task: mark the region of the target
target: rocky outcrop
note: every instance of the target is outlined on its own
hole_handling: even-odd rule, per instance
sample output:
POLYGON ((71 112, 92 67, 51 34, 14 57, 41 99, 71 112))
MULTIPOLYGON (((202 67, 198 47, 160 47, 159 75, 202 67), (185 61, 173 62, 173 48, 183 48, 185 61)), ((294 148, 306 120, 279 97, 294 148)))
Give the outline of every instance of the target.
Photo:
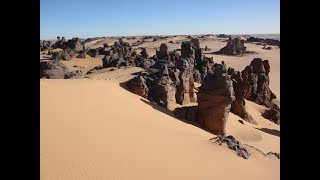
POLYGON ((184 41, 183 43, 182 41, 181 48, 181 57, 184 58, 194 58, 194 50, 193 43, 189 41, 184 41))
POLYGON ((262 115, 264 118, 268 119, 278 125, 280 125, 280 110, 279 106, 273 103, 271 108, 270 109, 265 111, 262 115))
POLYGON ((81 70, 76 70, 74 71, 73 71, 66 73, 64 78, 67 79, 79 79, 83 77, 84 75, 81 70))
POLYGON ((232 136, 221 136, 219 135, 215 138, 209 139, 211 140, 215 139, 217 140, 213 142, 215 143, 219 143, 219 145, 222 145, 223 143, 227 144, 228 148, 232 150, 236 151, 237 156, 239 156, 245 159, 249 159, 250 154, 249 153, 238 140, 237 140, 232 136))
POLYGON ((76 38, 73 38, 67 41, 64 46, 63 49, 68 48, 77 52, 81 51, 82 49, 83 51, 83 47, 81 42, 79 38, 75 37, 76 38))
POLYGON ((197 120, 197 111, 198 107, 196 106, 188 106, 190 107, 186 107, 176 108, 174 111, 175 116, 180 119, 185 119, 189 121, 196 122, 197 120))
POLYGON ((50 49, 54 48, 51 46, 53 45, 51 41, 41 40, 40 41, 40 51, 52 50, 50 49))
POLYGON ((153 84, 154 83, 155 85, 150 88, 150 95, 153 101, 157 103, 157 104, 166 108, 170 110, 174 110, 175 108, 176 99, 175 98, 175 89, 172 85, 172 82, 169 76, 165 73, 159 78, 154 80, 153 84))
POLYGON ((156 54, 156 55, 159 60, 163 59, 168 60, 169 58, 169 54, 168 47, 166 43, 162 43, 160 46, 160 50, 158 51, 157 49, 156 54))
POLYGON ((148 92, 149 90, 146 84, 146 81, 143 76, 138 76, 128 81, 127 84, 128 90, 132 92, 133 93, 145 98, 148 98, 148 92))
POLYGON ((229 68, 228 71, 228 75, 230 75, 233 82, 233 87, 235 94, 236 99, 232 102, 231 107, 231 112, 237 115, 246 121, 253 124, 257 124, 257 123, 253 118, 246 110, 245 102, 244 95, 245 97, 244 91, 245 91, 244 87, 244 83, 240 72, 238 71, 234 71, 234 69, 233 68, 229 68))
POLYGON ((179 59, 178 62, 179 60, 177 67, 178 68, 180 72, 179 77, 179 83, 176 88, 176 102, 179 104, 186 104, 191 103, 196 101, 195 97, 194 88, 193 69, 194 69, 192 65, 191 67, 192 61, 191 63, 185 59, 179 59))
POLYGON ((268 107, 271 107, 272 101, 272 100, 276 98, 275 94, 270 90, 269 83, 269 77, 270 67, 268 59, 263 61, 261 58, 254 58, 250 64, 250 66, 247 66, 242 72, 242 76, 244 84, 244 97, 249 100, 268 107))
POLYGON ((65 75, 68 71, 68 69, 63 63, 59 61, 52 60, 50 61, 44 61, 40 62, 40 78, 51 79, 64 79, 65 75))
POLYGON ((199 92, 197 94, 198 100, 197 98, 198 106, 198 120, 205 130, 206 129, 216 134, 224 135, 225 133, 226 122, 230 111, 232 101, 236 100, 235 99, 233 87, 231 79, 229 75, 227 75, 226 70, 224 66, 220 64, 216 64, 214 67, 214 73, 207 75, 204 80, 202 84, 199 88, 199 92))
POLYGON ((221 49, 220 50, 218 53, 228 55, 241 55, 245 53, 246 51, 246 47, 244 45, 244 40, 239 39, 241 38, 236 38, 232 39, 230 36, 226 46, 221 49))
POLYGON ((147 52, 146 48, 142 48, 141 52, 141 56, 144 58, 148 58, 149 56, 147 52))
POLYGON ((280 42, 279 40, 271 39, 266 39, 260 38, 250 37, 245 41, 250 42, 255 42, 264 43, 270 45, 278 46, 280 49, 280 42))

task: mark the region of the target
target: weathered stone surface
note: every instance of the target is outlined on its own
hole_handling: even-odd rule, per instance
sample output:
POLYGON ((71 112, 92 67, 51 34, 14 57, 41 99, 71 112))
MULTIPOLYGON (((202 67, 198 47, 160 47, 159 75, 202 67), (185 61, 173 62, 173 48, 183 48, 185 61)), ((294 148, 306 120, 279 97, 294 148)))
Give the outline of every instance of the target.
POLYGON ((189 121, 196 122, 197 120, 197 111, 198 107, 196 106, 190 106, 186 107, 176 108, 174 111, 175 116, 180 119, 184 119, 189 121))
POLYGON ((194 102, 196 101, 195 97, 194 88, 194 83, 193 72, 194 70, 193 65, 194 63, 192 58, 189 58, 185 59, 181 58, 177 60, 176 64, 176 68, 179 69, 180 73, 179 74, 179 85, 178 83, 176 87, 177 89, 176 96, 176 100, 178 104, 185 104, 189 103, 194 102))
POLYGON ((79 79, 83 77, 83 74, 81 70, 75 70, 77 71, 73 71, 66 73, 64 78, 67 79, 79 79))
POLYGON ((199 70, 195 69, 193 73, 194 82, 201 83, 202 82, 201 73, 200 74, 199 70))
POLYGON ((249 153, 238 140, 237 140, 232 136, 223 136, 219 135, 215 138, 209 139, 211 140, 216 139, 215 143, 219 143, 219 145, 222 145, 223 143, 227 144, 228 148, 233 150, 236 151, 237 155, 245 159, 249 159, 250 154, 249 153))
POLYGON ((169 54, 168 47, 166 43, 162 43, 160 46, 160 50, 158 51, 157 49, 156 54, 156 55, 159 60, 163 59, 168 60, 169 58, 169 54))
POLYGON ((63 49, 64 49, 68 48, 77 52, 83 50, 83 47, 81 42, 79 38, 75 37, 76 38, 73 38, 67 41, 64 45, 63 49))
POLYGON ((261 58, 254 58, 250 65, 245 68, 242 72, 242 76, 244 84, 244 92, 245 96, 244 97, 249 100, 253 101, 259 104, 264 105, 271 108, 272 100, 276 98, 275 94, 270 90, 269 83, 269 77, 270 67, 268 59, 263 61, 261 58))
POLYGON ((198 99, 197 98, 198 104, 198 119, 200 123, 204 128, 209 130, 214 133, 224 135, 225 133, 226 123, 230 110, 232 101, 236 100, 235 99, 234 92, 232 82, 230 78, 231 77, 226 74, 226 70, 224 66, 220 64, 215 64, 214 74, 208 74, 199 88, 199 91, 197 95, 198 99))
POLYGON ((174 110, 175 108, 176 99, 175 98, 175 89, 172 85, 172 82, 169 76, 165 75, 164 75, 159 78, 154 80, 154 84, 156 84, 150 88, 150 95, 153 100, 154 101, 159 105, 164 107, 170 110, 174 110))
POLYGON ((64 79, 65 75, 68 71, 68 69, 64 64, 59 61, 51 60, 53 61, 44 61, 40 62, 40 78, 53 79, 64 79))
POLYGON ((127 82, 127 86, 130 92, 131 91, 133 93, 145 98, 148 98, 148 92, 149 90, 146 84, 146 81, 143 76, 138 76, 132 79, 127 82))
POLYGON ((279 106, 273 103, 271 108, 270 109, 265 111, 262 115, 264 118, 268 119, 276 124, 280 125, 280 110, 279 106))
POLYGON ((188 41, 184 41, 183 43, 182 41, 181 48, 181 57, 184 58, 194 58, 194 50, 193 43, 188 41))
POLYGON ((141 56, 144 58, 148 58, 149 56, 147 52, 146 48, 142 48, 141 52, 141 56))
POLYGON ((99 48, 95 48, 97 49, 90 49, 87 53, 88 55, 94 58, 97 58, 99 55, 99 48))
POLYGON ((243 80, 239 71, 234 71, 234 69, 233 68, 229 68, 228 71, 228 75, 230 75, 233 82, 233 87, 235 94, 236 99, 232 102, 231 107, 231 112, 239 116, 243 119, 250 123, 254 124, 258 124, 257 123, 253 118, 246 110, 244 97, 245 93, 244 95, 245 88, 244 90, 244 84, 243 80))

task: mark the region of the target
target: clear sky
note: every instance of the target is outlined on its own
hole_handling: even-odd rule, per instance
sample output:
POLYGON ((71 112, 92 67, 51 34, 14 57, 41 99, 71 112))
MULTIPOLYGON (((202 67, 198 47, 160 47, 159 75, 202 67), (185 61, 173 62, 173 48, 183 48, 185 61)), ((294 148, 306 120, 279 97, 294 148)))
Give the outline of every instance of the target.
POLYGON ((102 36, 148 35, 199 34, 218 34, 222 33, 227 34, 263 34, 280 33, 280 0, 40 0, 40 39, 54 39, 59 35, 67 38, 77 37, 84 38, 102 36))

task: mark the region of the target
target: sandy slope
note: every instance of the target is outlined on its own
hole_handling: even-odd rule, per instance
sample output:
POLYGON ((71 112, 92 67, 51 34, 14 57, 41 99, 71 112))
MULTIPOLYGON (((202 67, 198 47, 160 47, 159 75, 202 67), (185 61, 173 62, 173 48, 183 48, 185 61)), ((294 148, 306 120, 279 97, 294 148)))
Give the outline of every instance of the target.
MULTIPOLYGON (((219 146, 207 141, 214 136, 190 124, 185 123, 174 118, 165 109, 150 105, 148 101, 121 88, 117 82, 102 80, 81 79, 83 80, 40 80, 41 112, 40 116, 41 122, 40 134, 41 138, 41 180, 56 179, 70 180, 105 179, 162 179, 189 180, 223 179, 272 180, 280 178, 280 160, 272 158, 265 158, 255 152, 248 161, 236 156, 234 152, 223 146, 219 146)), ((255 126, 247 123, 243 125, 237 121, 240 117, 230 114, 227 126, 227 133, 233 135, 244 143, 255 146, 263 151, 274 151, 279 152, 279 137, 259 130, 259 128, 280 129, 261 117, 259 123, 263 122, 266 124, 255 126)), ((256 113, 261 110, 261 106, 248 103, 250 111, 256 113)))

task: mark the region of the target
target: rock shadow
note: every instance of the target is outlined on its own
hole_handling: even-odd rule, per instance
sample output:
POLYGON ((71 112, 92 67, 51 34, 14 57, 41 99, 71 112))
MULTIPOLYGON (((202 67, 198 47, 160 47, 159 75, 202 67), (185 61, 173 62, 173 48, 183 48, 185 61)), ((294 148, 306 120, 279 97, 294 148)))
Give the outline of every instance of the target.
POLYGON ((254 128, 257 129, 266 133, 276 136, 280 137, 280 131, 272 129, 266 128, 254 128))

